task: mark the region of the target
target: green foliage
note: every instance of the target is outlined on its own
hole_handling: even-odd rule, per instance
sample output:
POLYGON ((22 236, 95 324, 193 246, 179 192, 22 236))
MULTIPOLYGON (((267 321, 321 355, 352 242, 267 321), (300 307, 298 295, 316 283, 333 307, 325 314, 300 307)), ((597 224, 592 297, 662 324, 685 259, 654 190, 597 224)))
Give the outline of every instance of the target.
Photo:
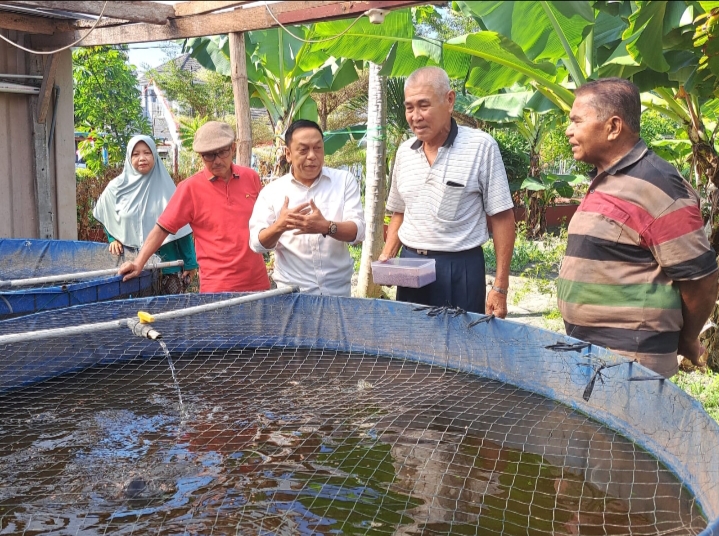
POLYGON ((330 156, 345 146, 350 140, 356 144, 365 137, 367 133, 367 129, 366 125, 352 125, 343 128, 324 132, 324 151, 326 156, 330 156))
POLYGON ((482 31, 483 29, 474 17, 465 13, 441 7, 435 7, 430 5, 413 7, 413 13, 417 35, 424 37, 434 38, 445 41, 454 37, 460 35, 482 31))
MULTIPOLYGON (((247 71, 251 104, 264 106, 269 113, 274 132, 281 133, 291 121, 298 119, 318 120, 317 104, 311 97, 312 92, 336 91, 357 80, 358 76, 352 61, 336 60, 322 53, 310 53, 300 40, 307 37, 308 30, 304 27, 292 27, 292 35, 279 28, 245 33, 245 43, 247 54, 247 71)), ((191 55, 207 69, 214 71, 225 77, 229 77, 229 40, 227 35, 189 39, 186 46, 191 50, 191 55)))
POLYGON ((579 175, 567 175, 547 174, 541 173, 539 177, 527 177, 522 183, 520 188, 528 191, 540 193, 540 203, 544 206, 549 206, 553 204, 557 197, 572 198, 574 194, 574 187, 588 182, 587 176, 579 175))
POLYGON ((568 139, 565 133, 566 125, 559 123, 554 128, 550 128, 540 148, 540 155, 542 162, 546 163, 561 160, 572 160, 574 159, 568 139))
POLYGON ((690 373, 686 373, 681 371, 671 379, 675 384, 700 402, 709 415, 714 419, 719 421, 719 373, 709 370, 705 373, 695 371, 690 373))
POLYGON ((349 251, 354 264, 353 265, 353 269, 354 273, 358 273, 360 268, 362 248, 362 244, 356 244, 348 246, 349 251))
POLYGON ((108 183, 122 171, 122 166, 118 167, 108 167, 103 169, 101 173, 95 173, 88 169, 80 169, 76 170, 76 200, 78 235, 78 240, 105 241, 102 231, 102 225, 96 221, 92 214, 93 209, 97 200, 106 187, 108 183))
POLYGON ((514 191, 518 190, 523 180, 527 177, 529 170, 529 146, 526 140, 515 130, 504 128, 502 129, 495 129, 490 132, 498 144, 502 158, 507 174, 511 190, 514 191))
POLYGON ((204 165, 198 154, 191 150, 181 148, 179 151, 178 171, 181 176, 187 177, 192 175, 201 170, 204 165))
POLYGON ((641 122, 640 136, 648 143, 661 139, 675 138, 678 130, 681 130, 681 125, 654 110, 647 110, 642 113, 641 122))
POLYGON ((195 135, 198 129, 210 120, 207 116, 194 116, 196 117, 182 118, 179 119, 179 137, 183 149, 190 151, 192 151, 192 147, 195 135))
POLYGON ((358 145, 357 143, 346 143, 333 153, 325 155, 325 165, 330 167, 337 168, 345 166, 351 167, 354 166, 362 166, 363 170, 366 160, 366 150, 358 145))
POLYGON ((79 48, 73 51, 73 65, 75 130, 88 132, 88 139, 80 144, 80 152, 88 167, 95 174, 100 173, 104 166, 103 159, 103 148, 107 151, 109 166, 124 163, 127 142, 135 134, 151 134, 150 124, 142 114, 137 78, 131 67, 127 64, 128 56, 126 50, 106 46, 79 48))
POLYGON ((492 123, 521 122, 524 118, 527 111, 535 112, 542 114, 558 110, 557 106, 538 91, 520 91, 508 90, 501 93, 481 97, 470 103, 465 112, 483 121, 492 123))
POLYGON ((251 124, 252 139, 254 145, 272 144, 274 140, 274 134, 270 125, 268 125, 267 121, 262 119, 252 119, 251 124))
POLYGON ((233 89, 230 80, 224 75, 206 69, 196 72, 181 69, 174 61, 170 61, 162 71, 154 70, 147 71, 146 76, 152 79, 163 92, 170 101, 177 102, 180 107, 180 114, 190 116, 198 116, 221 117, 234 113, 233 89))
POLYGON ((649 144, 650 148, 658 155, 672 164, 683 175, 685 179, 689 179, 691 171, 692 143, 686 138, 686 134, 682 132, 683 139, 657 139, 649 144))
POLYGON ((689 178, 691 170, 690 161, 692 153, 692 145, 686 133, 681 124, 654 109, 647 109, 642 114, 640 135, 647 143, 651 149, 661 157, 674 165, 685 178, 689 178))
MULTIPOLYGON (((514 274, 542 278, 558 273, 559 266, 566 250, 567 235, 566 228, 561 229, 558 235, 545 235, 542 240, 532 240, 528 238, 523 224, 517 224, 517 234, 509 270, 514 274)), ((491 238, 483 247, 487 270, 496 270, 496 255, 491 238)))

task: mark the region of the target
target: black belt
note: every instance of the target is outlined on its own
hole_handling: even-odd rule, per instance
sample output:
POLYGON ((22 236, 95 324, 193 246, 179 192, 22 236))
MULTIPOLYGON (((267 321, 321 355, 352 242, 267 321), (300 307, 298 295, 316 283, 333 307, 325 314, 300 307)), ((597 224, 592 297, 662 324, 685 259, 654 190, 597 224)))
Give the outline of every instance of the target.
POLYGON ((480 249, 481 251, 481 246, 477 246, 476 248, 470 248, 469 250, 455 251, 434 251, 430 250, 418 249, 403 245, 403 249, 404 248, 414 253, 425 256, 444 255, 461 254, 466 253, 475 249, 480 249))

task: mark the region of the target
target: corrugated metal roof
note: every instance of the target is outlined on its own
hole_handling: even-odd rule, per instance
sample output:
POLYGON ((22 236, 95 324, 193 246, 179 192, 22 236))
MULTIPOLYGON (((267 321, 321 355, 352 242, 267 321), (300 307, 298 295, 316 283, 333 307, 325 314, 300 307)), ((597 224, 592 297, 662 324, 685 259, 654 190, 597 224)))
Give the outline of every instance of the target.
POLYGON ((45 8, 30 6, 26 6, 15 4, 5 4, 0 1, 0 12, 8 12, 60 20, 89 20, 93 21, 97 19, 97 16, 60 10, 45 8))

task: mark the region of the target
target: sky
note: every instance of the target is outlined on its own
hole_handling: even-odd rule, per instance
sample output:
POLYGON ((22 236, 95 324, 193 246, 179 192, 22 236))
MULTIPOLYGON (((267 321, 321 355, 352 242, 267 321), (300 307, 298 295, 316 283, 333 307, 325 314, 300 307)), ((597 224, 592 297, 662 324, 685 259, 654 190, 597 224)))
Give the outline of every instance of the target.
POLYGON ((180 47, 171 42, 153 42, 149 43, 129 44, 129 63, 137 68, 139 72, 144 72, 147 67, 154 68, 164 63, 170 59, 180 54, 180 47), (174 54, 169 55, 174 49, 174 54))
MULTIPOLYGON (((180 55, 181 51, 179 46, 174 48, 174 53, 167 55, 171 51, 168 47, 172 46, 173 42, 163 42, 139 43, 129 45, 129 63, 137 68, 140 73, 144 72, 147 67, 154 68, 162 64, 171 59, 180 55)), ((276 3, 276 0, 251 2, 242 6, 245 8, 253 7, 257 5, 270 4, 276 3)), ((158 0, 159 3, 170 4, 176 4, 179 0, 158 0)), ((224 12, 222 9, 216 13, 224 12)), ((233 8, 228 8, 226 12, 233 8)))

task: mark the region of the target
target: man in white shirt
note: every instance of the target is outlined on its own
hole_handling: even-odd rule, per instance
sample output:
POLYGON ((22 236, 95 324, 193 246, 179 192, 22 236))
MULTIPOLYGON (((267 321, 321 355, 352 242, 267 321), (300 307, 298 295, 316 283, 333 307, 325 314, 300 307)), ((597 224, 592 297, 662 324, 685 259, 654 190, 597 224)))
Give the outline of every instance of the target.
POLYGON ((506 316, 510 265, 515 237, 513 205, 506 174, 497 143, 490 135, 479 130, 457 125, 452 116, 455 98, 447 73, 438 67, 423 67, 411 74, 405 82, 405 111, 407 120, 415 136, 402 144, 397 152, 387 210, 393 212, 380 261, 395 257, 401 248, 400 258, 435 259, 436 281, 421 288, 397 287, 397 300, 436 306, 451 305, 471 312, 491 314, 502 318, 506 316), (484 260, 482 245, 489 239, 487 216, 491 219, 497 264, 495 282, 485 300, 486 286, 484 260))
POLYGON ((291 166, 290 172, 267 185, 260 192, 250 220, 250 248, 260 254, 275 249, 275 263, 273 278, 279 287, 297 285, 304 293, 339 296, 350 296, 353 264, 347 245, 359 243, 364 239, 365 225, 358 182, 349 172, 324 167, 324 147, 322 129, 313 121, 299 120, 292 123, 285 134, 286 157, 291 166))

